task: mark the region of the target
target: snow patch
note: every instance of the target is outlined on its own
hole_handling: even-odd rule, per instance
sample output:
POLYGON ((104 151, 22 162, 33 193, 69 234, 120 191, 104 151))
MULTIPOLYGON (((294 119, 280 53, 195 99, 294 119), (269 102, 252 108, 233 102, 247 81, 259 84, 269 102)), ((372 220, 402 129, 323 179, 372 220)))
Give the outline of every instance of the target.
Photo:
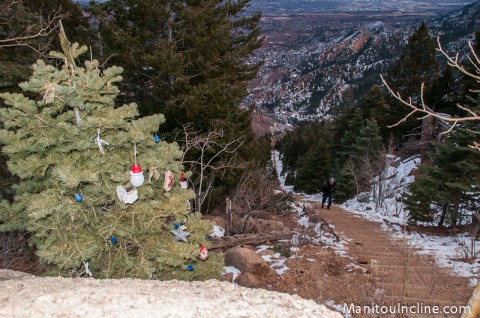
POLYGON ((241 273, 242 272, 235 267, 233 266, 224 266, 223 269, 223 273, 221 274, 233 273, 232 284, 236 279, 241 273))
MULTIPOLYGON (((465 238, 464 234, 455 235, 444 237, 420 234, 407 231, 406 228, 408 217, 408 212, 404 209, 400 199, 407 189, 407 186, 414 181, 414 177, 410 174, 416 169, 421 160, 417 157, 413 157, 402 161, 398 158, 390 158, 392 164, 387 167, 384 172, 387 180, 382 186, 382 190, 386 196, 381 204, 376 203, 374 198, 378 197, 378 190, 374 188, 374 190, 368 193, 361 193, 356 197, 344 203, 341 208, 349 212, 360 216, 370 221, 380 223, 381 228, 388 233, 392 238, 405 240, 406 244, 413 248, 420 254, 426 254, 434 256, 438 265, 452 270, 456 275, 464 277, 480 277, 480 270, 477 262, 480 261, 480 257, 477 257, 471 264, 460 260, 466 252, 466 248, 471 245, 480 247, 480 240, 472 241, 472 238, 465 238)), ((372 180, 372 182, 378 182, 378 177, 372 180)))
POLYGON ((225 230, 221 227, 217 225, 214 225, 212 230, 211 235, 213 237, 223 237, 225 234, 225 230))
MULTIPOLYGON (((396 156, 386 156, 387 165, 383 173, 385 182, 379 184, 379 177, 373 178, 372 183, 378 183, 370 193, 362 193, 341 205, 342 209, 371 221, 379 223, 382 229, 395 239, 403 239, 420 254, 428 254, 434 256, 438 265, 451 269, 456 275, 474 278, 476 282, 480 277, 480 255, 470 263, 461 260, 469 246, 475 246, 480 251, 480 240, 473 241, 462 234, 445 237, 423 235, 413 232, 407 232, 405 228, 408 220, 408 212, 404 208, 400 198, 407 190, 407 186, 415 180, 412 171, 416 169, 421 160, 417 157, 412 157, 402 161, 396 156), (383 196, 380 204, 373 198, 378 198, 380 191, 383 196)), ((312 237, 305 233, 294 233, 292 240, 293 246, 308 242, 330 246, 340 255, 349 258, 345 244, 349 239, 339 235, 339 242, 322 231, 319 223, 313 226, 305 214, 304 208, 310 203, 307 202, 321 203, 322 198, 321 194, 311 195, 301 193, 304 199, 300 206, 293 205, 293 210, 299 217, 298 223, 307 229, 313 229, 316 236, 312 237)), ((283 166, 279 152, 275 150, 272 154, 281 188, 287 192, 293 192, 293 186, 285 186, 285 178, 282 174, 283 166)))

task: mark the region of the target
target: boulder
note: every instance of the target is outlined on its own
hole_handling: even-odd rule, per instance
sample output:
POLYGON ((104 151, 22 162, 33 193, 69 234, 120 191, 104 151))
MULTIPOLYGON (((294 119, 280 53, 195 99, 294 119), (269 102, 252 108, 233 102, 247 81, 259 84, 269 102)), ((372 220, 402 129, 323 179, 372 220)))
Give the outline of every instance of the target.
POLYGON ((239 275, 235 281, 239 285, 244 287, 255 288, 259 286, 259 278, 256 276, 250 273, 241 273, 243 274, 239 275))
POLYGON ((226 228, 226 224, 225 220, 221 217, 216 217, 210 220, 212 221, 212 222, 217 225, 223 228, 224 229, 226 228))
POLYGON ((262 219, 257 219, 255 223, 254 231, 257 233, 263 233, 282 232, 286 230, 285 226, 283 222, 279 221, 262 219))
POLYGON ((0 270, 0 277, 12 279, 0 281, 0 317, 22 318, 27 317, 43 318, 86 317, 116 317, 120 318, 135 317, 149 318, 168 317, 203 317, 296 318, 320 317, 325 318, 342 318, 341 314, 330 310, 310 300, 303 299, 298 296, 258 289, 245 288, 231 283, 212 280, 199 282, 163 281, 131 279, 102 279, 80 278, 72 279, 56 277, 36 277, 13 273, 0 270))
POLYGON ((242 274, 249 273, 261 277, 265 277, 274 272, 268 265, 266 261, 260 256, 256 252, 246 248, 240 247, 236 247, 227 251, 225 255, 225 266, 233 266, 239 270, 240 270, 242 274))
POLYGON ((232 229, 233 234, 241 234, 252 233, 254 232, 255 224, 255 219, 248 215, 244 216, 243 218, 239 218, 237 215, 233 214, 231 219, 231 223, 232 229))
POLYGON ((234 274, 231 272, 227 272, 229 273, 224 274, 221 279, 222 281, 233 282, 233 280, 234 274))

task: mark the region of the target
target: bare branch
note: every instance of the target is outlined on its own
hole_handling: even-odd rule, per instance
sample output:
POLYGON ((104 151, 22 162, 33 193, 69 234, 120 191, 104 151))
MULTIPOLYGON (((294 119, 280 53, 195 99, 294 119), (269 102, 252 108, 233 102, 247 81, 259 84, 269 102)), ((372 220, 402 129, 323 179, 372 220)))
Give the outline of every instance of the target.
MULTIPOLYGON (((443 48, 440 42, 440 37, 437 37, 437 41, 438 47, 436 50, 446 57, 449 65, 455 68, 464 74, 480 82, 480 74, 478 73, 476 74, 468 71, 464 66, 459 63, 459 53, 456 54, 455 57, 448 55, 443 48)), ((478 72, 480 65, 480 59, 478 55, 473 48, 473 44, 469 40, 469 45, 470 51, 467 58, 471 64, 478 72)))
POLYGON ((17 47, 25 46, 33 49, 38 52, 42 52, 42 48, 35 48, 31 45, 33 41, 40 38, 45 38, 51 35, 58 27, 58 21, 67 17, 68 13, 61 11, 61 7, 58 11, 53 12, 45 19, 39 14, 38 22, 29 24, 21 28, 23 29, 14 29, 19 23, 15 23, 19 16, 19 12, 22 8, 23 4, 21 0, 10 0, 0 5, 0 26, 7 30, 4 31, 5 37, 0 37, 0 48, 17 47))
POLYGON ((220 139, 224 137, 224 130, 216 130, 208 132, 206 135, 193 130, 187 125, 183 125, 183 135, 182 139, 176 137, 182 146, 183 155, 182 159, 182 163, 190 169, 195 175, 190 179, 196 193, 196 202, 195 209, 199 212, 209 192, 213 188, 212 172, 217 170, 221 174, 226 172, 227 169, 240 168, 244 165, 236 164, 234 155, 244 143, 241 137, 229 142, 222 143, 220 139), (233 154, 228 158, 221 158, 223 154, 233 154), (207 183, 207 173, 210 172, 209 179, 207 183))
MULTIPOLYGON (((480 120, 480 114, 476 112, 465 106, 457 105, 460 109, 468 112, 471 116, 457 117, 452 117, 448 115, 436 112, 426 105, 424 101, 424 83, 422 83, 421 98, 421 105, 419 106, 412 103, 411 99, 407 101, 401 97, 400 93, 395 93, 391 87, 387 83, 383 76, 381 76, 382 82, 386 87, 393 97, 403 104, 407 106, 413 110, 401 120, 397 123, 388 127, 394 127, 406 121, 409 117, 418 112, 424 114, 426 117, 431 116, 446 122, 450 122, 454 123, 480 120)), ((419 119, 426 118, 424 117, 420 117, 419 119)))
MULTIPOLYGON (((442 134, 446 134, 450 132, 461 122, 468 122, 480 120, 480 113, 469 107, 459 104, 455 105, 460 109, 468 114, 466 116, 458 117, 453 117, 450 115, 436 112, 426 105, 424 98, 424 94, 425 86, 423 82, 421 86, 420 105, 414 104, 410 97, 407 102, 399 93, 394 91, 388 84, 383 76, 381 76, 381 80, 387 89, 394 98, 404 105, 412 109, 412 111, 396 123, 387 127, 391 128, 400 125, 413 115, 417 113, 424 115, 417 119, 425 119, 431 116, 437 119, 441 125, 448 129, 442 134)), ((471 42, 469 41, 470 51, 466 58, 476 71, 472 72, 466 69, 464 65, 460 64, 459 53, 458 53, 451 57, 443 48, 439 37, 437 37, 438 48, 436 50, 442 54, 447 59, 448 65, 456 69, 466 76, 475 80, 480 84, 480 59, 471 42)), ((469 147, 480 150, 480 144, 475 142, 469 147)))

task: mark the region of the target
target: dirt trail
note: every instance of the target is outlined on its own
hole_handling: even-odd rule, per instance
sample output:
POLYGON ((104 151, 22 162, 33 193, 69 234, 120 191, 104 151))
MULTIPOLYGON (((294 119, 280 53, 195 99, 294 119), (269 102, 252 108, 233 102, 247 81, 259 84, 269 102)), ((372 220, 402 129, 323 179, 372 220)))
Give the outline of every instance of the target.
MULTIPOLYGON (((398 303, 409 305, 415 305, 419 303, 424 305, 455 306, 461 306, 467 303, 473 289, 468 286, 468 279, 450 275, 448 270, 435 265, 433 257, 414 254, 414 246, 407 246, 403 240, 395 240, 388 236, 378 223, 371 222, 334 206, 330 210, 322 209, 320 205, 313 205, 310 209, 332 226, 334 230, 340 237, 349 239, 346 244, 348 256, 352 257, 354 262, 365 268, 375 283, 375 295, 371 296, 371 301, 379 305, 394 305, 398 303)), ((433 315, 408 315, 408 317, 433 317, 433 315)), ((446 315, 442 314, 434 317, 459 317, 459 315, 446 315)))

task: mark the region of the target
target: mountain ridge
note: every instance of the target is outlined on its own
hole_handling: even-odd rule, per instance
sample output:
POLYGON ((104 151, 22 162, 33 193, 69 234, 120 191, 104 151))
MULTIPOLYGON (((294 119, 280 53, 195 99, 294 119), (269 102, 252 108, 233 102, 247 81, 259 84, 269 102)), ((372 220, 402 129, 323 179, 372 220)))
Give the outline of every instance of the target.
MULTIPOLYGON (((358 98, 372 86, 380 84, 380 74, 385 74, 397 59, 412 32, 425 19, 416 19, 404 21, 387 18, 383 21, 367 16, 357 16, 357 22, 345 18, 343 22, 339 16, 333 21, 329 15, 315 17, 289 17, 279 18, 265 17, 262 21, 265 39, 264 46, 257 53, 257 58, 263 58, 265 62, 256 79, 251 82, 246 103, 255 103, 262 111, 274 113, 276 118, 282 121, 307 120, 330 117, 331 108, 339 103, 344 92, 351 87, 358 98)), ((475 30, 480 28, 480 0, 439 18, 430 19, 426 21, 433 37, 439 35, 443 46, 451 53, 465 50, 468 40, 473 40, 475 30)))

